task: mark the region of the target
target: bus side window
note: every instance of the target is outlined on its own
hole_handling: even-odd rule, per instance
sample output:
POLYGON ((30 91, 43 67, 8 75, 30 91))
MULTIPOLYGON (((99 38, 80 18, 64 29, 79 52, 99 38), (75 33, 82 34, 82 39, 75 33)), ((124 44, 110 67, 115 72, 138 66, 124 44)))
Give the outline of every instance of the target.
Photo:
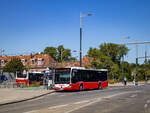
POLYGON ((85 71, 85 75, 83 76, 88 76, 84 78, 86 78, 86 82, 91 82, 92 81, 91 78, 91 72, 89 71, 85 71))
POLYGON ((74 83, 78 82, 78 75, 77 70, 73 70, 72 73, 72 83, 74 83))
POLYGON ((106 81, 107 79, 107 72, 105 70, 102 75, 103 75, 103 80, 106 81))
POLYGON ((98 71, 99 80, 102 81, 106 81, 107 79, 107 72, 105 71, 100 71, 99 73, 98 71))

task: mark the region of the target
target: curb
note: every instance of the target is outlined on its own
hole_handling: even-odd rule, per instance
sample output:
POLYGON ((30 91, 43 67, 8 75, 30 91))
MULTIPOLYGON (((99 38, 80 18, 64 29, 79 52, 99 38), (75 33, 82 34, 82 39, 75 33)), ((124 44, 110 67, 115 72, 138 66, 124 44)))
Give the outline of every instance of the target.
POLYGON ((34 99, 47 95, 55 92, 54 89, 53 91, 43 94, 29 98, 20 100, 12 101, 13 102, 8 102, 0 104, 0 106, 2 106, 12 104, 26 101, 34 99))

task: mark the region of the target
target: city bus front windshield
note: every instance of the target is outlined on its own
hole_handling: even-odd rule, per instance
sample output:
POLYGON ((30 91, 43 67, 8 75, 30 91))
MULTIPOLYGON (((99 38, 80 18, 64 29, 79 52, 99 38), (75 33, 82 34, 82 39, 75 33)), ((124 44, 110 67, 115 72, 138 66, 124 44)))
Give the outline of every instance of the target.
POLYGON ((69 84, 70 82, 70 69, 69 68, 65 69, 67 68, 59 68, 61 69, 56 69, 55 72, 55 84, 69 84))

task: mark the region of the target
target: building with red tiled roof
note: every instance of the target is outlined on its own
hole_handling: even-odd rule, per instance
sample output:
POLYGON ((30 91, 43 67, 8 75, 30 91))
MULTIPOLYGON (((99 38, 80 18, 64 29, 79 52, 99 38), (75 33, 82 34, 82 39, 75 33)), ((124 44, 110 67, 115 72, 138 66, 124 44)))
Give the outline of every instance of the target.
MULTIPOLYGON (((58 67, 56 68, 65 67, 79 67, 80 65, 80 61, 74 62, 68 62, 56 63, 54 59, 50 56, 46 54, 42 54, 32 55, 33 54, 26 56, 10 56, 0 57, 1 63, 0 67, 2 70, 4 66, 13 58, 17 58, 21 60, 22 64, 28 68, 29 70, 29 72, 41 72, 46 70, 48 66, 48 68, 53 68, 58 67)), ((92 58, 85 56, 82 59, 82 66, 85 67, 91 64, 92 58)))
MULTIPOLYGON (((80 61, 76 61, 78 62, 67 62, 57 63, 57 67, 79 67, 80 65, 80 61)), ((85 67, 91 64, 92 58, 88 57, 89 56, 84 56, 82 59, 82 66, 85 67)))
POLYGON ((48 68, 46 67, 51 68, 52 68, 56 66, 56 62, 55 61, 52 57, 47 54, 41 54, 33 55, 31 54, 27 56, 10 56, 0 57, 0 62, 1 60, 0 66, 2 70, 4 66, 13 58, 17 58, 21 60, 22 64, 28 68, 29 68, 30 73, 31 72, 36 71, 40 72, 45 70, 48 68))

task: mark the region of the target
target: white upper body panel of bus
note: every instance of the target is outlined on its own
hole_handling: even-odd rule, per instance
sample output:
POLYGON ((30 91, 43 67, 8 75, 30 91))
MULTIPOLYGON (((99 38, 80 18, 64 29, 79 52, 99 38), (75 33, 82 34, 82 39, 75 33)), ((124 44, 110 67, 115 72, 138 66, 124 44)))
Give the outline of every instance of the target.
POLYGON ((94 69, 90 68, 92 69, 87 69, 84 67, 64 67, 66 68, 70 68, 72 70, 73 69, 86 70, 87 70, 100 71, 109 71, 106 69, 94 69))
POLYGON ((32 72, 28 72, 30 73, 41 74, 45 72, 43 72, 34 71, 32 72))

